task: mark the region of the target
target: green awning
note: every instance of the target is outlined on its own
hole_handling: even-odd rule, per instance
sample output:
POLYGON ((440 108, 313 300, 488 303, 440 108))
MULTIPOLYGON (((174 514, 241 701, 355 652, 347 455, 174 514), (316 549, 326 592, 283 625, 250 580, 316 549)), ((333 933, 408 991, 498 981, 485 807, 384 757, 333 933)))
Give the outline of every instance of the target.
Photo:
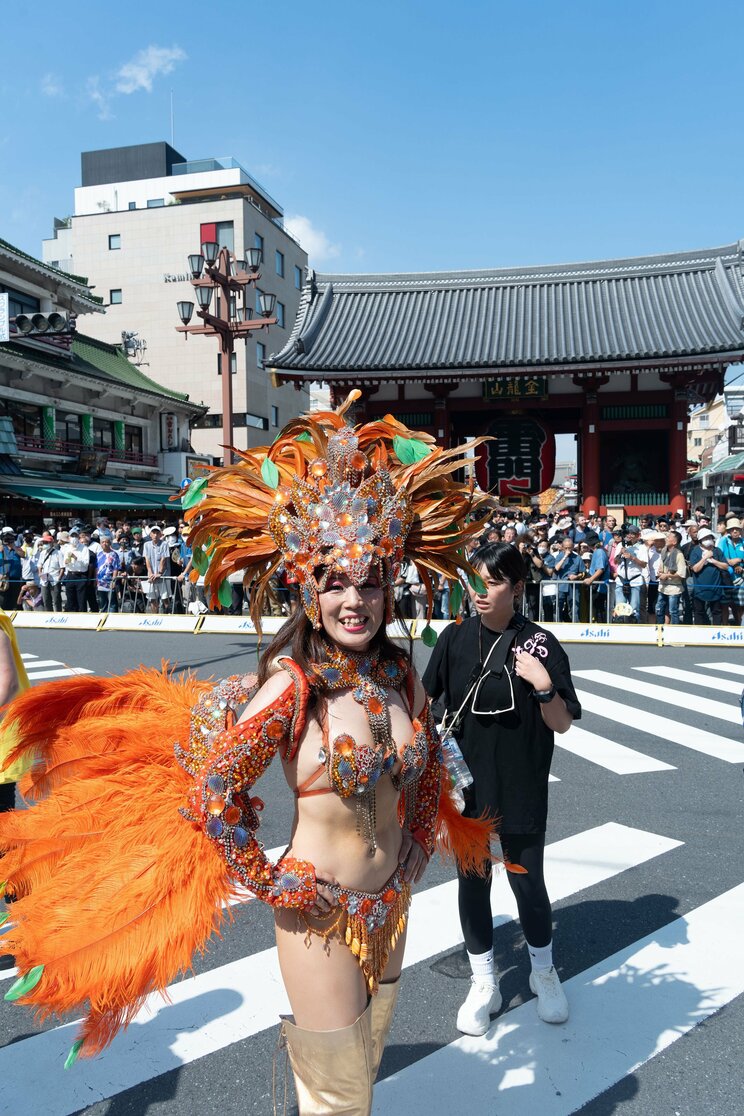
POLYGON ((2 491, 26 498, 39 501, 47 506, 57 508, 116 508, 137 509, 177 507, 176 503, 170 504, 168 493, 147 493, 123 490, 113 490, 98 486, 70 487, 3 485, 2 491))

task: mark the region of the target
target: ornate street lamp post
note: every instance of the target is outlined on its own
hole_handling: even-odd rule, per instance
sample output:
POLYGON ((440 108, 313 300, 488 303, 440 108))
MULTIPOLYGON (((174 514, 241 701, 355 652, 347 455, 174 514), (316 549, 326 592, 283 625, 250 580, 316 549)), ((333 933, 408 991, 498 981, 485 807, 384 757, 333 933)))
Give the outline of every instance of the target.
POLYGON ((179 301, 177 305, 182 324, 177 330, 186 334, 198 334, 218 337, 220 345, 220 365, 222 376, 222 399, 224 463, 230 465, 232 458, 231 449, 233 442, 233 409, 231 361, 236 339, 278 323, 274 313, 277 296, 261 292, 259 299, 260 314, 254 317, 254 307, 248 304, 248 292, 253 290, 260 278, 261 249, 247 249, 245 259, 239 259, 213 241, 201 244, 201 253, 189 255, 189 266, 198 304, 197 316, 203 320, 201 325, 189 325, 196 305, 191 301, 179 301), (215 290, 217 294, 213 313, 211 307, 215 290))

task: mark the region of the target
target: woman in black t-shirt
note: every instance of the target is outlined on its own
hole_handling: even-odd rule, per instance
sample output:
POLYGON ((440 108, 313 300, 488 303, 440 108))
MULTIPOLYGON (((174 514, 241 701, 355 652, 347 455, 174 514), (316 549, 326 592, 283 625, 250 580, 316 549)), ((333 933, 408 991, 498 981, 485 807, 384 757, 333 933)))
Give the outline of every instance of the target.
MULTIPOLYGON (((497 820, 503 851, 532 965, 530 988, 538 997, 537 1013, 545 1022, 560 1023, 568 1018, 568 1005, 552 962, 552 913, 542 873, 548 800, 548 782, 555 732, 565 732, 581 712, 571 679, 568 658, 552 634, 514 611, 514 600, 522 595, 525 572, 523 559, 514 545, 498 542, 481 547, 470 559, 485 583, 485 593, 470 592, 475 615, 458 625, 449 625, 437 643, 422 680, 432 699, 443 699, 450 717, 464 704, 455 733, 474 780, 465 791, 465 815, 475 817, 487 812, 497 820)), ((501 1004, 493 963, 493 930, 489 879, 460 874, 458 893, 460 917, 473 975, 470 992, 458 1014, 457 1028, 468 1034, 484 1034, 501 1004)))

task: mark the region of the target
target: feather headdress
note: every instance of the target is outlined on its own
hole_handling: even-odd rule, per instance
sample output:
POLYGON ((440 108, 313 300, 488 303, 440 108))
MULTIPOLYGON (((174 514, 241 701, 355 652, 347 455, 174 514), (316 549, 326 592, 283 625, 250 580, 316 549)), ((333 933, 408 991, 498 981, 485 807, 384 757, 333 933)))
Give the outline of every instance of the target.
MULTIPOLYGON (((227 577, 243 570, 245 585, 250 588, 251 615, 258 631, 270 578, 283 564, 299 581, 302 605, 315 628, 320 626, 318 596, 332 570, 344 573, 357 585, 363 585, 373 564, 378 568, 386 594, 388 622, 393 618, 393 588, 396 572, 405 557, 415 564, 427 594, 429 617, 432 612, 435 581, 441 574, 459 587, 458 569, 470 570, 464 554, 464 541, 480 527, 469 519, 487 496, 452 477, 470 463, 470 454, 483 438, 443 451, 430 435, 411 431, 391 415, 354 428, 343 417, 361 393, 353 390, 338 411, 305 415, 289 423, 270 446, 237 452, 239 463, 214 470, 190 485, 182 500, 192 530, 194 577, 201 573, 213 602, 229 603, 227 577)), ((455 591, 454 612, 459 602, 455 591)))

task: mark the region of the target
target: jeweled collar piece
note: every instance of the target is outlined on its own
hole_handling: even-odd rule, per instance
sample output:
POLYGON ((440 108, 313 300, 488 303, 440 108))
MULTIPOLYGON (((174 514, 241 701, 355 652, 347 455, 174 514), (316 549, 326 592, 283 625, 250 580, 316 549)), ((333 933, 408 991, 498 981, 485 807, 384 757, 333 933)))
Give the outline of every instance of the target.
POLYGON ((375 787, 382 774, 392 772, 397 757, 394 749, 387 689, 399 689, 404 685, 407 669, 403 661, 382 659, 377 650, 364 653, 347 652, 337 647, 329 647, 326 660, 314 666, 317 689, 327 692, 349 689, 354 700, 365 709, 372 739, 371 747, 357 744, 348 733, 343 733, 333 741, 325 743, 318 758, 326 767, 330 784, 334 791, 342 797, 356 796, 357 830, 367 843, 370 856, 376 852, 376 808, 375 787))

